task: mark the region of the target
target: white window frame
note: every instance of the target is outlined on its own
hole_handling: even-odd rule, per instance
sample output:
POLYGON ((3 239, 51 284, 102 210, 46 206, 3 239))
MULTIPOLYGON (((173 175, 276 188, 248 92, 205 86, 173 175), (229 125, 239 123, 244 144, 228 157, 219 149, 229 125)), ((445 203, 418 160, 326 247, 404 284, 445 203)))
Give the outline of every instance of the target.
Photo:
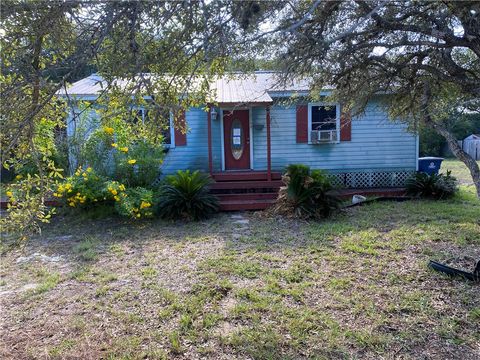
POLYGON ((336 110, 336 141, 325 142, 328 143, 340 143, 340 117, 341 115, 340 104, 338 103, 316 102, 312 103, 308 103, 308 144, 316 144, 311 141, 312 123, 312 107, 315 106, 328 106, 332 107, 335 106, 336 110))
MULTIPOLYGON (((165 148, 175 148, 175 130, 173 125, 174 121, 173 111, 170 111, 169 116, 169 120, 170 138, 170 142, 169 144, 165 143, 163 144, 165 148)), ((135 111, 141 111, 142 123, 144 123, 145 119, 145 108, 141 107, 137 107, 139 108, 134 108, 135 111)))

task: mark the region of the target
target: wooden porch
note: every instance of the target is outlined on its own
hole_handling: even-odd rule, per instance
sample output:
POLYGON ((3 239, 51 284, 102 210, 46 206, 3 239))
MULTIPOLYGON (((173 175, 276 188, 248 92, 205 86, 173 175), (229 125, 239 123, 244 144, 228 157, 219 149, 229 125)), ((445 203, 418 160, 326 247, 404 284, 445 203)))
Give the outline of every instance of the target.
POLYGON ((220 203, 220 210, 225 211, 254 210, 262 210, 273 204, 278 195, 279 188, 283 185, 280 172, 270 172, 270 175, 265 171, 234 171, 226 172, 212 173, 212 178, 216 181, 211 187, 211 192, 218 196, 220 203))
MULTIPOLYGON (((235 170, 220 172, 213 172, 212 137, 212 112, 213 106, 209 103, 209 110, 207 113, 208 155, 209 173, 215 182, 211 187, 211 191, 219 197, 220 201, 220 209, 224 211, 249 210, 258 210, 265 209, 274 202, 277 197, 279 188, 283 185, 280 172, 272 172, 271 165, 271 129, 270 108, 272 101, 259 103, 219 103, 219 107, 234 106, 240 107, 245 106, 265 106, 266 114, 265 120, 266 134, 266 157, 267 163, 266 169, 261 171, 249 170, 235 170)), ((247 145, 252 140, 247 136, 247 145)))

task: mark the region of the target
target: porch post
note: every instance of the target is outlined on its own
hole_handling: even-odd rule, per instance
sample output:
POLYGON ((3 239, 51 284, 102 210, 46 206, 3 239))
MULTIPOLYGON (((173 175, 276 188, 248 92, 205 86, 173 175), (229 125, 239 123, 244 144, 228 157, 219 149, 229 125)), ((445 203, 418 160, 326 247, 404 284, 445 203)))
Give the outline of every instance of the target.
POLYGON ((266 106, 266 122, 267 142, 267 180, 270 181, 272 180, 271 169, 271 144, 270 123, 270 106, 266 106))
POLYGON ((213 170, 212 151, 212 140, 211 121, 211 105, 209 105, 208 104, 209 108, 207 115, 208 129, 208 153, 209 171, 210 175, 213 175, 213 170))

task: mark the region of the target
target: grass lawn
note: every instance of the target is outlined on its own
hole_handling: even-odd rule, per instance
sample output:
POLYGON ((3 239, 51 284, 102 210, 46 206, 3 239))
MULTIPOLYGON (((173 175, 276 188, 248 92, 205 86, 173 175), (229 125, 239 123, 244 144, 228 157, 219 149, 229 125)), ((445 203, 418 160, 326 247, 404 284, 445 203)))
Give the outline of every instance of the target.
MULTIPOLYGON (((473 184, 473 180, 467 167, 461 162, 455 159, 445 159, 442 163, 441 172, 445 172, 448 170, 452 171, 452 175, 458 178, 460 184, 471 185, 473 184)), ((480 161, 476 161, 480 165, 480 161)))
POLYGON ((478 359, 480 355, 480 285, 445 277, 427 268, 428 259, 445 260, 454 257, 480 258, 480 202, 474 197, 473 188, 464 186, 456 198, 448 201, 411 201, 399 203, 375 203, 350 209, 332 219, 320 222, 309 222, 267 217, 261 213, 220 214, 204 222, 175 224, 156 220, 134 223, 119 219, 96 220, 60 215, 22 250, 10 250, 2 254, 0 276, 1 328, 0 357, 15 358, 199 359, 282 359, 327 358, 478 359))

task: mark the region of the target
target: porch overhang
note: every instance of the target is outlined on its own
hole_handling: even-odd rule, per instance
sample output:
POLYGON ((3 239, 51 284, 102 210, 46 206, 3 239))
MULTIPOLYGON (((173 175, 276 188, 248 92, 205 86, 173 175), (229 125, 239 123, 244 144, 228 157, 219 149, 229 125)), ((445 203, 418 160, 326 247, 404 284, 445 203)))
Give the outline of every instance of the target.
POLYGON ((217 105, 220 108, 234 108, 251 107, 255 107, 270 106, 273 104, 273 100, 269 101, 265 101, 259 102, 255 101, 243 102, 218 102, 217 105))

